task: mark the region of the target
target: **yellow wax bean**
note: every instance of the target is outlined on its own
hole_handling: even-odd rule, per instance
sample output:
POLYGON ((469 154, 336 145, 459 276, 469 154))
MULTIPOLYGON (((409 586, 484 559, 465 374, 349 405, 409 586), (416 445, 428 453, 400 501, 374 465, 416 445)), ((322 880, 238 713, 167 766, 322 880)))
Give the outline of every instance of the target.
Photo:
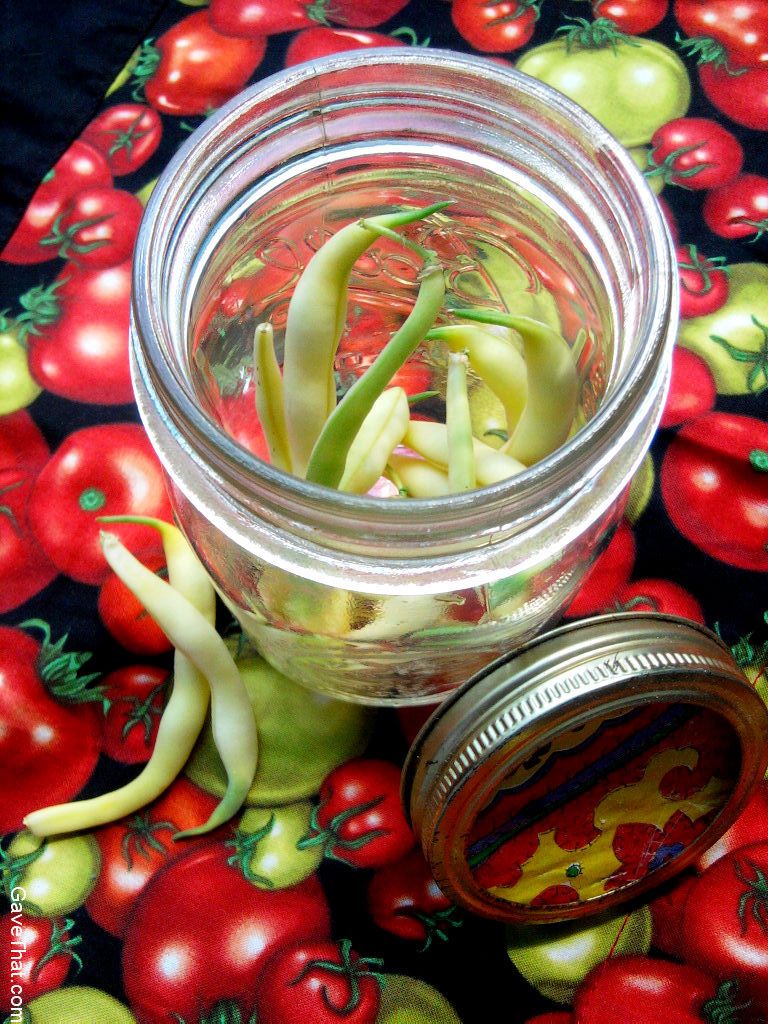
POLYGON ((379 227, 386 229, 401 226, 427 216, 450 205, 446 201, 421 209, 413 209, 371 218, 363 224, 358 222, 347 225, 331 236, 311 258, 295 287, 287 312, 283 371, 287 436, 289 441, 294 472, 304 476, 314 446, 328 417, 335 407, 335 388, 333 384, 333 361, 346 319, 348 282, 354 263, 380 235, 379 227))
POLYGON ((528 399, 522 416, 515 430, 501 449, 530 466, 548 455, 566 441, 576 411, 578 394, 578 379, 573 355, 565 339, 549 326, 527 317, 479 309, 475 310, 455 310, 456 316, 484 323, 495 323, 516 330, 522 339, 528 375, 528 399))
POLYGON ((343 475, 339 484, 339 490, 354 493, 365 494, 383 474, 393 450, 402 440, 408 426, 410 415, 408 399, 404 389, 397 387, 384 391, 378 398, 365 418, 348 451, 343 475))
POLYGON ((390 458, 388 464, 397 480, 398 487, 402 486, 410 497, 419 498, 432 498, 445 496, 451 493, 447 471, 425 460, 404 455, 394 454, 390 458))
POLYGON ((291 459, 286 427, 283 386, 283 380, 274 349, 273 329, 269 323, 261 323, 256 327, 254 339, 254 375, 256 407, 268 447, 272 464, 278 468, 291 472, 291 459))
POLYGON ((507 423, 507 436, 511 436, 522 416, 528 397, 528 373, 524 358, 512 342, 485 328, 474 324, 462 324, 438 328, 429 332, 428 339, 443 341, 454 352, 465 351, 471 367, 503 405, 507 423))
POLYGON ((462 352, 450 352, 448 358, 446 405, 446 425, 448 441, 448 476, 451 490, 456 493, 474 489, 476 485, 476 474, 471 421, 467 387, 467 356, 462 352))
MULTIPOLYGON (((152 755, 138 776, 120 789, 94 798, 45 808, 28 814, 24 823, 36 836, 48 836, 97 827, 137 811, 161 795, 181 772, 202 730, 207 712, 210 692, 206 679, 178 649, 174 657, 173 689, 161 719, 152 755)), ((121 517, 102 517, 104 521, 137 522, 154 527, 161 533, 171 585, 186 597, 212 627, 215 620, 215 590, 193 551, 180 531, 170 523, 150 518, 125 516, 121 517)))
POLYGON ((228 778, 225 796, 204 826, 179 834, 185 836, 208 831, 229 819, 241 806, 254 777, 257 760, 257 732, 248 697, 237 667, 225 643, 206 619, 181 595, 137 560, 113 534, 101 533, 102 551, 111 568, 137 596, 176 648, 180 649, 206 678, 211 690, 211 720, 213 736, 228 778))
MULTIPOLYGON (((442 423, 426 421, 411 421, 402 443, 438 466, 446 468, 449 464, 449 439, 447 427, 442 423)), ((473 442, 477 486, 487 486, 515 475, 525 470, 525 464, 475 438, 473 442)))

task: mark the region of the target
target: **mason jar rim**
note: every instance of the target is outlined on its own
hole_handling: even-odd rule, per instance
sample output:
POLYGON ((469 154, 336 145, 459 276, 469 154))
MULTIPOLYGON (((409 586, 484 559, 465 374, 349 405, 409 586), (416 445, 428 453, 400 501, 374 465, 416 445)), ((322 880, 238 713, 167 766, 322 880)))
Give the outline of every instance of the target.
POLYGON ((559 506, 579 489, 587 459, 593 460, 595 447, 603 448, 603 459, 610 459, 615 428, 650 400, 648 385, 659 372, 677 289, 672 244, 661 210, 628 153, 590 114, 551 87, 511 67, 507 68, 485 58, 437 49, 376 48, 333 55, 280 71, 257 82, 217 110, 182 145, 157 182, 147 206, 135 247, 131 318, 132 368, 168 429, 187 454, 249 499, 271 501, 277 507, 287 499, 293 509, 300 507, 310 518, 319 513, 324 528, 353 523, 386 533, 411 527, 411 534, 425 527, 457 531, 471 522, 491 522, 499 509, 515 509, 523 522, 559 506), (600 151, 610 154, 611 164, 638 199, 645 221, 632 226, 638 239, 653 253, 656 263, 648 301, 636 327, 649 344, 641 345, 620 381, 600 405, 593 417, 553 454, 516 476, 487 487, 443 497, 400 501, 338 492, 273 468, 233 440, 200 406, 166 358, 159 338, 162 332, 157 288, 166 251, 157 249, 162 227, 177 206, 179 191, 191 196, 210 185, 210 176, 232 146, 226 129, 252 107, 329 73, 361 69, 369 78, 386 65, 421 66, 425 64, 469 72, 478 84, 490 81, 510 89, 510 96, 517 94, 557 110, 600 151))

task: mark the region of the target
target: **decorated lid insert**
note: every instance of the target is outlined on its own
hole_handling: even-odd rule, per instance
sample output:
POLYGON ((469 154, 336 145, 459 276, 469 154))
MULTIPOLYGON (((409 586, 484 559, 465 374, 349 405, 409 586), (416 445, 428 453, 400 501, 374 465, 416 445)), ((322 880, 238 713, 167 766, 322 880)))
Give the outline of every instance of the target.
POLYGON ((566 626, 537 640, 478 674, 437 711, 417 740, 405 766, 404 798, 438 882, 455 901, 481 914, 511 921, 563 920, 603 910, 670 877, 717 839, 734 819, 764 767, 768 720, 765 707, 714 634, 687 621, 659 615, 614 615, 566 626))

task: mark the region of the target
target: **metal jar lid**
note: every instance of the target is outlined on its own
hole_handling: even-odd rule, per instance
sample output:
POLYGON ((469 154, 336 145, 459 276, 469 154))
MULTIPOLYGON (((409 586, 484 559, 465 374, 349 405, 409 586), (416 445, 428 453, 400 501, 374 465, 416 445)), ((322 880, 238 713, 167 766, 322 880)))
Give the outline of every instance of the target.
POLYGON ((767 766, 768 711, 717 636, 701 626, 669 615, 621 613, 580 621, 545 634, 483 669, 439 707, 416 738, 406 761, 403 778, 403 802, 439 886, 456 903, 482 916, 518 923, 558 922, 608 910, 669 879, 714 843, 734 821, 767 766))

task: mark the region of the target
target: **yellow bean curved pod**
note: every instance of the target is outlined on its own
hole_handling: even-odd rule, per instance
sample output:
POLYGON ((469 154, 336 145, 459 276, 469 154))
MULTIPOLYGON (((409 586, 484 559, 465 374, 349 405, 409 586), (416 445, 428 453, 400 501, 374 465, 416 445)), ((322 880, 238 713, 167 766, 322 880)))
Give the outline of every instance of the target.
MULTIPOLYGON (((447 468, 449 456, 449 444, 447 427, 442 423, 425 421, 411 421, 403 440, 404 444, 438 466, 447 468)), ((526 469, 525 465, 517 460, 475 438, 473 442, 475 462, 475 473, 478 486, 487 486, 516 475, 526 469)))
POLYGON ((508 340, 486 328, 471 324, 461 324, 434 329, 427 334, 428 339, 442 341, 454 352, 465 351, 471 367, 503 405, 507 422, 507 434, 511 435, 521 418, 528 398, 528 373, 525 361, 512 340, 508 340))
POLYGON ((283 374, 285 397, 286 424, 294 472, 304 476, 314 446, 328 417, 335 407, 335 388, 333 384, 333 359, 346 321, 348 282, 354 264, 381 233, 378 228, 394 228, 422 218, 449 205, 446 201, 421 209, 408 210, 367 219, 364 226, 359 222, 348 224, 329 238, 309 261, 295 287, 287 312, 283 374))
POLYGON ((403 485, 409 497, 420 498, 432 498, 445 496, 451 493, 447 471, 425 460, 404 455, 393 454, 388 463, 397 478, 398 486, 403 485))
MULTIPOLYGON (((174 658, 173 691, 161 719, 152 755, 138 776, 120 789, 90 799, 52 806, 31 813, 25 820, 26 827, 37 836, 49 836, 97 827, 135 812, 160 796, 181 772, 202 730, 207 712, 210 692, 206 679, 181 651, 176 650, 174 658)), ((169 523, 149 517, 102 517, 102 521, 138 522, 156 528, 161 534, 171 585, 186 597, 212 627, 215 620, 215 590, 193 551, 179 530, 169 523)))
POLYGON ((572 352, 564 338, 549 326, 527 317, 479 309, 475 310, 455 310, 457 316, 474 321, 499 324, 517 331, 522 340, 528 376, 528 399, 522 416, 514 432, 501 449, 527 465, 531 465, 544 458, 561 445, 567 438, 576 412, 578 393, 578 377, 572 352))
POLYGON ((348 452, 343 476, 339 484, 339 490, 352 493, 365 494, 383 474, 390 456, 397 445, 401 443, 409 424, 410 412, 406 392, 401 387, 385 390, 374 403, 353 441, 348 452))
POLYGON ((448 441, 448 472, 449 482, 452 492, 457 493, 474 489, 476 485, 476 473, 471 420, 467 387, 467 371, 468 361, 464 352, 450 352, 448 358, 446 402, 446 426, 448 441))
POLYGON ((274 348, 273 330, 269 323, 262 323, 256 326, 254 338, 254 376, 256 408, 269 450, 272 464, 278 468, 290 472, 291 468, 291 459, 285 421, 283 381, 274 348))

